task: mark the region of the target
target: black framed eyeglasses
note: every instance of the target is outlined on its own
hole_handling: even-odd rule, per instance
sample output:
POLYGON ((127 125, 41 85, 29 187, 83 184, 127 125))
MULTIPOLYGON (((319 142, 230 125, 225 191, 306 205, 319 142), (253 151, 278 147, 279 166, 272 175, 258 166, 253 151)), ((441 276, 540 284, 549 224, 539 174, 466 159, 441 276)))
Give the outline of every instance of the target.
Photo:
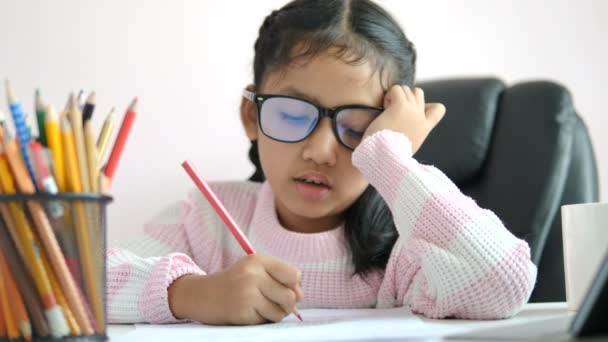
POLYGON ((282 95, 258 94, 244 89, 243 96, 255 103, 257 107, 259 127, 264 134, 273 140, 290 143, 300 142, 310 136, 323 117, 331 118, 333 131, 338 141, 346 148, 353 150, 361 143, 364 132, 374 119, 384 112, 384 108, 359 105, 348 105, 330 109, 300 98, 282 95))

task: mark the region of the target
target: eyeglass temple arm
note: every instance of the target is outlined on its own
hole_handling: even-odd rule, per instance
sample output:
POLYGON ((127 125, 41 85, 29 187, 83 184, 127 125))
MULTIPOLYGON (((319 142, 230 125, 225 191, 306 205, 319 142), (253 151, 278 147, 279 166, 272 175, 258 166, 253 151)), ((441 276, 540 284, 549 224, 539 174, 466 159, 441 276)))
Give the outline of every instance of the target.
POLYGON ((252 92, 246 89, 244 89, 242 94, 244 98, 251 100, 249 101, 254 101, 254 96, 256 95, 252 92))

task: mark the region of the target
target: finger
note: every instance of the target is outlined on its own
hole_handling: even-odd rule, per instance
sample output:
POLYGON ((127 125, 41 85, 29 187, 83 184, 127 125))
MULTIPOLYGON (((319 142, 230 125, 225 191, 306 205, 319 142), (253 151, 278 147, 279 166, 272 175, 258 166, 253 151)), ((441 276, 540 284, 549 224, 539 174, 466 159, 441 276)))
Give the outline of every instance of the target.
POLYGON ((416 98, 411 89, 409 86, 403 86, 403 91, 408 102, 415 104, 416 104, 416 98))
POLYGON ((295 287, 297 288, 294 290, 296 295, 296 302, 301 302, 303 300, 304 296, 303 289, 302 291, 301 285, 297 284, 299 285, 295 287))
POLYGON ((300 270, 285 262, 268 257, 265 257, 261 259, 265 269, 270 276, 280 283, 293 289, 300 283, 301 275, 300 270))
POLYGON ((417 88, 414 88, 413 92, 416 99, 416 104, 417 102, 419 112, 421 113, 425 112, 425 99, 424 92, 421 88, 415 87, 417 88))
POLYGON ((257 309, 253 309, 252 312, 248 313, 246 317, 243 318, 239 321, 233 323, 233 324, 240 325, 244 324, 248 325, 252 325, 264 323, 268 321, 268 319, 267 319, 258 312, 257 309))
POLYGON ((256 304, 255 311, 267 321, 276 322, 283 320, 288 314, 281 306, 269 300, 265 297, 264 297, 256 304))
POLYGON ((291 313, 295 309, 296 301, 296 295, 295 291, 279 283, 269 276, 260 284, 259 288, 262 294, 265 298, 278 305, 282 308, 285 313, 291 313))
POLYGON ((434 127, 444 116, 446 112, 446 109, 444 105, 440 103, 430 103, 425 105, 425 113, 427 120, 431 122, 434 127))
POLYGON ((397 84, 391 87, 387 92, 384 98, 384 108, 387 108, 397 103, 405 101, 405 95, 403 90, 401 86, 397 84))

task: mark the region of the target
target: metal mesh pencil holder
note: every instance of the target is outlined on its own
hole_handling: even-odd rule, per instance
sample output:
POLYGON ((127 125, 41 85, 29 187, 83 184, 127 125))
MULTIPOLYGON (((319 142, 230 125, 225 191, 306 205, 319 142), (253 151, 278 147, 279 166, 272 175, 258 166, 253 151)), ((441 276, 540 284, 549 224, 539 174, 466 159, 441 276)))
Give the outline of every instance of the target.
POLYGON ((24 340, 29 333, 33 341, 102 341, 107 339, 106 331, 107 322, 105 290, 106 276, 105 254, 106 248, 106 207, 112 200, 111 196, 89 193, 61 193, 57 194, 24 194, 0 195, 0 315, 4 322, 5 335, 0 341, 24 340))

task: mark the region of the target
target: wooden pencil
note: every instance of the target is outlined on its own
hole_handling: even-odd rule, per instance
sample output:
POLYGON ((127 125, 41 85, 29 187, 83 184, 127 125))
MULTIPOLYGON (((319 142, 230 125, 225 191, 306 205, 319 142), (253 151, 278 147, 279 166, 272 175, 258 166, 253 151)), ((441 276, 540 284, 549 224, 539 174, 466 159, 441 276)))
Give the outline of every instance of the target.
POLYGON ((7 335, 9 339, 16 339, 20 337, 20 335, 16 320, 11 309, 11 306, 9 301, 9 297, 7 285, 6 276, 4 272, 0 272, 0 303, 6 325, 7 335))
MULTIPOLYGON (((105 320, 102 299, 97 286, 93 258, 90 243, 90 237, 84 205, 81 201, 77 201, 72 204, 74 215, 73 223, 76 231, 77 244, 81 262, 81 266, 85 288, 95 318, 98 333, 102 333, 105 320)), ((80 175, 77 171, 78 166, 76 153, 73 142, 74 138, 72 131, 74 126, 64 116, 61 123, 62 125, 62 135, 65 149, 66 169, 69 190, 75 192, 82 192, 83 190, 80 175)))
POLYGON ((84 124, 84 132, 87 161, 88 164, 89 178, 91 180, 90 189, 91 192, 98 192, 99 183, 98 182, 100 170, 98 162, 98 153, 95 140, 95 136, 91 121, 87 120, 84 124))
POLYGON ((101 165, 105 156, 105 153, 109 144, 109 142, 114 126, 114 108, 112 108, 105 120, 97 140, 98 158, 98 163, 101 165))
POLYGON ((87 163, 86 154, 86 150, 84 141, 83 126, 82 115, 77 99, 72 99, 69 115, 71 126, 74 137, 74 144, 77 158, 79 175, 80 177, 82 191, 86 192, 90 192, 90 183, 87 163))
POLYGON ((2 308, 2 304, 0 302, 0 338, 6 338, 8 334, 6 324, 6 320, 5 320, 2 308))
POLYGON ((85 104, 82 111, 82 119, 83 123, 88 121, 91 120, 96 104, 96 96, 95 92, 91 92, 87 98, 85 102, 85 104))

